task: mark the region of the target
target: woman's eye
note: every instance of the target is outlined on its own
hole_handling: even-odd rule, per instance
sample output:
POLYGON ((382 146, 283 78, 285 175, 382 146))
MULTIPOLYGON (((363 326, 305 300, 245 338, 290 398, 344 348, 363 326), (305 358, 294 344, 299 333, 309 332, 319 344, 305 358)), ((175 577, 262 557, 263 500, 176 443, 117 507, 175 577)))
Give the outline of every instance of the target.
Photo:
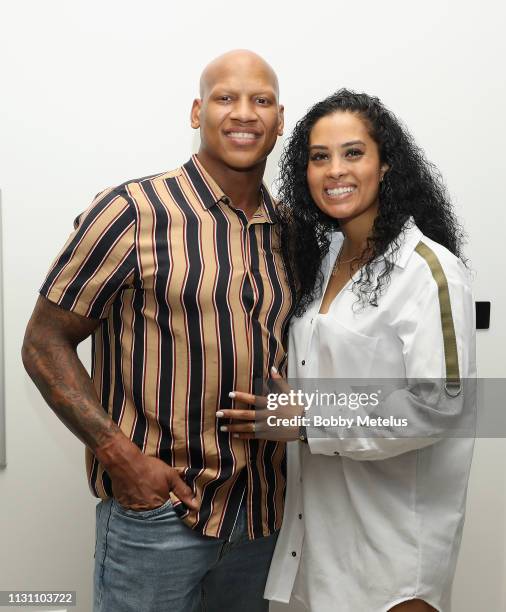
POLYGON ((358 149, 350 149, 346 151, 345 156, 347 157, 354 158, 359 157, 363 154, 362 150, 358 149))
POLYGON ((327 158, 327 154, 323 153, 315 153, 310 156, 310 160, 313 161, 319 161, 323 160, 327 158))

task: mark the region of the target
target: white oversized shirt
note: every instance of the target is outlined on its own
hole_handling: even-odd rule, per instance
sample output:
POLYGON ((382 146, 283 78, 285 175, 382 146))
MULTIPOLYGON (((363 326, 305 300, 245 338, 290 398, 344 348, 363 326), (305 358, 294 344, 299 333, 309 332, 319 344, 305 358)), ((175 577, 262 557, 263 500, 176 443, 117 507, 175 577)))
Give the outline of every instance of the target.
MULTIPOLYGON (((309 444, 294 442, 288 444, 288 477, 285 513, 264 596, 269 599, 288 603, 292 595, 313 612, 383 612, 406 599, 421 598, 441 612, 450 611, 451 587, 462 533, 467 487, 473 449, 473 438, 387 438, 312 437, 308 429, 309 444)), ((319 314, 321 297, 315 301, 301 318, 294 318, 290 327, 288 378, 446 378, 446 367, 438 286, 426 260, 414 249, 421 241, 435 253, 447 279, 456 340, 460 375, 462 379, 476 377, 474 305, 467 268, 451 252, 423 235, 411 219, 405 228, 399 250, 389 255, 395 263, 389 285, 376 306, 358 310, 350 282, 334 299, 327 314, 319 314)), ((343 237, 336 231, 322 266, 325 288, 343 237)), ((406 398, 406 416, 424 408, 406 398)))

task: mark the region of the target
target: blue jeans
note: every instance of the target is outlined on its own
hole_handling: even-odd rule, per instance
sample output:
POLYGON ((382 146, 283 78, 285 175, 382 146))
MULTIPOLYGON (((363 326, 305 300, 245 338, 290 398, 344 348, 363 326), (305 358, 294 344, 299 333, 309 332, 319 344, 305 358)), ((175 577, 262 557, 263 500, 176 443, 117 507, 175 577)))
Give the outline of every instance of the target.
POLYGON ((94 591, 94 612, 268 612, 268 602, 262 597, 277 534, 251 541, 247 539, 246 509, 242 506, 230 541, 204 536, 187 527, 176 514, 169 500, 159 508, 140 512, 124 509, 114 500, 108 499, 97 504, 94 591))

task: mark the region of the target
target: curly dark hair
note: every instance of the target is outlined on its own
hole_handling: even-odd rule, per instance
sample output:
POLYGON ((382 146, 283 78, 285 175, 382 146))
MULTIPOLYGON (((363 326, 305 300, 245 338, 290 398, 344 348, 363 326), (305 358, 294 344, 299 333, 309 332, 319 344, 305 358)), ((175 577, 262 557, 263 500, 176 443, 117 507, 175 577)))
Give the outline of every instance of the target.
POLYGON ((364 264, 353 284, 353 290, 362 306, 369 304, 375 305, 389 282, 393 263, 383 255, 391 245, 394 253, 399 247, 401 230, 411 215, 422 232, 460 257, 464 233, 456 218, 446 189, 439 171, 425 156, 401 122, 375 97, 343 88, 313 106, 296 125, 285 146, 280 162, 280 174, 277 182, 280 202, 278 210, 281 246, 295 285, 297 295, 296 316, 301 316, 313 300, 321 295, 323 279, 321 264, 330 247, 330 231, 339 229, 339 222, 321 211, 311 197, 306 176, 309 157, 309 138, 312 128, 319 119, 336 112, 353 112, 362 119, 379 150, 380 162, 389 165, 379 189, 379 208, 364 254, 364 264), (373 276, 373 262, 381 264, 378 276, 373 276))

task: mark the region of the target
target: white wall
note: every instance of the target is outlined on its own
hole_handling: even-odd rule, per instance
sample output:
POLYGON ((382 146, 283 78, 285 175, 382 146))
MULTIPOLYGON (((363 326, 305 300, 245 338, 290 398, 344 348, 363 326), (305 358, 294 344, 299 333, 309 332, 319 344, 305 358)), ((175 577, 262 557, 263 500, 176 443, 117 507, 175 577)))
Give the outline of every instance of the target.
MULTIPOLYGON (((0 175, 4 212, 5 332, 8 468, 0 472, 0 589, 77 589, 80 612, 89 612, 94 538, 94 502, 88 492, 83 469, 83 448, 45 406, 23 371, 20 358, 22 336, 40 284, 51 261, 70 231, 72 220, 99 190, 127 179, 173 168, 187 159, 196 141, 187 121, 200 70, 209 59, 230 48, 248 47, 264 55, 278 69, 287 116, 287 133, 310 104, 343 85, 379 95, 406 123, 446 178, 470 237, 467 253, 476 272, 475 298, 492 300, 492 329, 477 336, 480 376, 505 376, 504 354, 506 296, 500 270, 505 220, 504 182, 506 129, 504 119, 505 86, 503 63, 506 52, 503 3, 431 0, 415 3, 398 0, 350 2, 322 0, 318 2, 224 1, 181 3, 156 1, 4 0, 0 20, 1 101, 0 175)), ((479 441, 471 479, 468 517, 454 595, 456 612, 495 611, 506 609, 506 517, 505 440, 479 441)), ((278 146, 268 167, 268 180, 275 178, 278 146)), ((87 357, 88 345, 80 352, 87 357)))

